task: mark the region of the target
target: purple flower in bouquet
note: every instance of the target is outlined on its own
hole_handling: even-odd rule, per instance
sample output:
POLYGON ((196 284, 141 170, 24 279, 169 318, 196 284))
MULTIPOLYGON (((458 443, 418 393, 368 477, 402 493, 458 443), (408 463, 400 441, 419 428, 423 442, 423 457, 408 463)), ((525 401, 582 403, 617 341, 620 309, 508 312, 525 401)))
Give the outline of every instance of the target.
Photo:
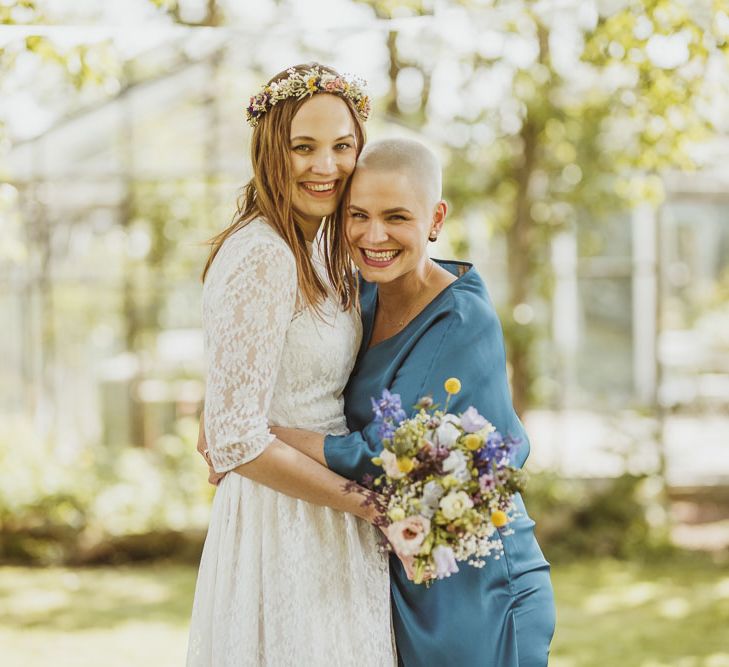
POLYGON ((386 389, 384 389, 380 400, 379 405, 383 419, 390 419, 396 422, 399 422, 404 420, 408 417, 402 409, 401 398, 399 394, 392 394, 386 389))
POLYGON ((391 439, 394 435, 396 428, 397 427, 388 421, 379 421, 378 435, 381 440, 386 440, 391 439))
POLYGON ((408 417, 402 408, 401 399, 400 395, 391 393, 385 388, 379 400, 371 399, 372 407, 375 418, 375 422, 380 424, 379 436, 383 439, 391 438, 400 422, 404 421, 408 417))
POLYGON ((375 422, 379 424, 378 436, 383 440, 392 438, 399 423, 407 419, 407 414, 402 410, 401 398, 399 394, 394 394, 383 388, 382 397, 378 400, 371 398, 372 407, 375 418, 375 422))
POLYGON ((459 572, 454 553, 451 547, 439 545, 432 550, 432 554, 436 569, 436 575, 438 579, 442 579, 448 577, 452 574, 459 572))
POLYGON ((506 454, 507 458, 512 453, 512 445, 515 441, 509 438, 505 438, 497 431, 493 431, 487 435, 484 446, 477 453, 476 460, 483 462, 488 461, 492 461, 497 462, 503 459, 506 454))
POLYGON ((486 427, 489 423, 485 418, 481 416, 475 408, 471 405, 460 417, 460 423, 465 433, 474 433, 481 430, 486 427))

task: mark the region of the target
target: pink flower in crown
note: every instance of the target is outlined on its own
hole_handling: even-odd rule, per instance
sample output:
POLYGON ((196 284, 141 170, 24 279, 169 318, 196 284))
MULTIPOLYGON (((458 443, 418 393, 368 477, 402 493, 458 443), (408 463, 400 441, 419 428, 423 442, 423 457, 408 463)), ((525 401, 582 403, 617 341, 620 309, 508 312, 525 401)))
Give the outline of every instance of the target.
POLYGON ((426 537, 430 530, 430 520, 420 515, 414 515, 392 523, 387 529, 387 536, 395 549, 400 554, 406 556, 414 556, 419 552, 426 537))
POLYGON ((340 78, 336 78, 327 82, 324 87, 327 92, 342 92, 343 88, 342 82, 340 78))

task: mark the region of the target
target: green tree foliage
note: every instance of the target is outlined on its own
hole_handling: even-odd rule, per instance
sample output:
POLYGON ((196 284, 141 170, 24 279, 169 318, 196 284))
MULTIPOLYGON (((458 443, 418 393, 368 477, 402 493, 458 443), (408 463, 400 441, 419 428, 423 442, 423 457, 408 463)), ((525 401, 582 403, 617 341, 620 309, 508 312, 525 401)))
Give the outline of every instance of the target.
MULTIPOLYGON (((535 342, 549 322, 513 317, 519 304, 536 305, 550 298, 553 280, 549 244, 556 233, 578 226, 599 226, 603 213, 644 201, 661 201, 660 169, 692 167, 691 148, 712 133, 712 119, 707 111, 720 79, 727 76, 727 16, 718 3, 664 0, 603 2, 604 15, 587 3, 576 3, 560 13, 547 3, 463 1, 452 4, 466 13, 459 25, 460 41, 475 48, 459 48, 452 33, 427 24, 408 33, 389 31, 387 40, 390 56, 391 93, 384 108, 401 122, 419 127, 447 145, 446 193, 458 209, 478 210, 491 235, 505 237, 507 251, 508 303, 502 314, 508 345, 516 407, 522 411, 534 397, 532 390, 536 369, 535 342), (402 77, 404 69, 417 70, 423 83, 421 104, 402 107, 397 100, 409 97, 402 88, 418 77, 402 77), (566 65, 562 48, 559 63, 555 61, 556 42, 573 39, 572 59, 566 65), (499 101, 482 103, 485 94, 501 85, 504 91, 499 101), (431 86, 439 68, 448 72, 431 86), (435 97, 457 100, 457 104, 442 104, 435 97)), ((381 18, 425 15, 432 11, 432 3, 362 0, 381 18)), ((456 236, 456 250, 465 250, 469 242, 465 231, 456 236)))
MULTIPOLYGON (((0 3, 0 25, 12 25, 28 27, 26 33, 0 46, 0 97, 8 96, 20 89, 31 93, 41 102, 50 95, 59 96, 65 86, 68 100, 75 100, 79 94, 90 95, 89 102, 95 97, 115 94, 119 91, 122 72, 122 62, 110 39, 95 41, 91 43, 61 44, 48 35, 44 28, 62 24, 64 17, 58 14, 58 8, 49 12, 48 4, 34 0, 6 0, 0 3), (17 72, 21 69, 27 74, 24 80, 18 79, 17 72), (38 34, 33 34, 32 26, 38 26, 38 34)), ((4 139, 7 120, 0 105, 0 139, 4 139)))

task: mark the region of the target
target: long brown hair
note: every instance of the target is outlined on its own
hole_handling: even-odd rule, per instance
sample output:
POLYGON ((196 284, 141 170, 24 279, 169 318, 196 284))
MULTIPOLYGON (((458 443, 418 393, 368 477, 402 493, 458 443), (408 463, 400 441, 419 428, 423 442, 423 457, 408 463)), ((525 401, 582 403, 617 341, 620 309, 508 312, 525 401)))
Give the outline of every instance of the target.
MULTIPOLYGON (((301 99, 291 98, 280 101, 262 116, 253 131, 251 143, 251 157, 253 176, 245 186, 237 202, 237 210, 230 225, 208 241, 211 250, 202 274, 203 282, 216 255, 227 238, 258 217, 263 217, 282 237, 293 253, 296 263, 299 289, 306 303, 315 308, 328 294, 312 263, 301 226, 301 216, 292 206, 292 185, 293 179, 290 155, 290 134, 292 119, 308 98, 301 99)), ((356 304, 356 286, 350 256, 335 227, 342 222, 335 213, 324 218, 321 240, 324 246, 324 257, 329 280, 344 308, 349 309, 356 304)), ((349 98, 339 96, 347 105, 355 124, 356 152, 358 158, 365 142, 365 128, 349 98)), ((315 67, 338 76, 336 70, 316 63, 308 63, 289 68, 272 77, 269 84, 288 77, 290 69, 303 72, 315 67)))

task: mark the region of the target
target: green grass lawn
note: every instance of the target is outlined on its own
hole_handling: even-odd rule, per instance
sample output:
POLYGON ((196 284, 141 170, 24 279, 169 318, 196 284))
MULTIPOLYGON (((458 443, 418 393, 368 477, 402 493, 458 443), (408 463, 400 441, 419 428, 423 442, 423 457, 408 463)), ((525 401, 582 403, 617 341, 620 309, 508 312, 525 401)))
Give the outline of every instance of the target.
MULTIPOLYGON (((0 568, 0 663, 5 667, 59 667, 176 666, 184 664, 188 622, 196 569, 174 563, 137 566, 92 568, 77 570, 62 568, 35 569, 14 567, 0 568)), ((654 566, 602 560, 553 567, 553 573, 558 605, 558 625, 550 664, 554 667, 612 666, 631 667, 729 667, 729 564, 717 565, 704 556, 685 556, 654 566)))

